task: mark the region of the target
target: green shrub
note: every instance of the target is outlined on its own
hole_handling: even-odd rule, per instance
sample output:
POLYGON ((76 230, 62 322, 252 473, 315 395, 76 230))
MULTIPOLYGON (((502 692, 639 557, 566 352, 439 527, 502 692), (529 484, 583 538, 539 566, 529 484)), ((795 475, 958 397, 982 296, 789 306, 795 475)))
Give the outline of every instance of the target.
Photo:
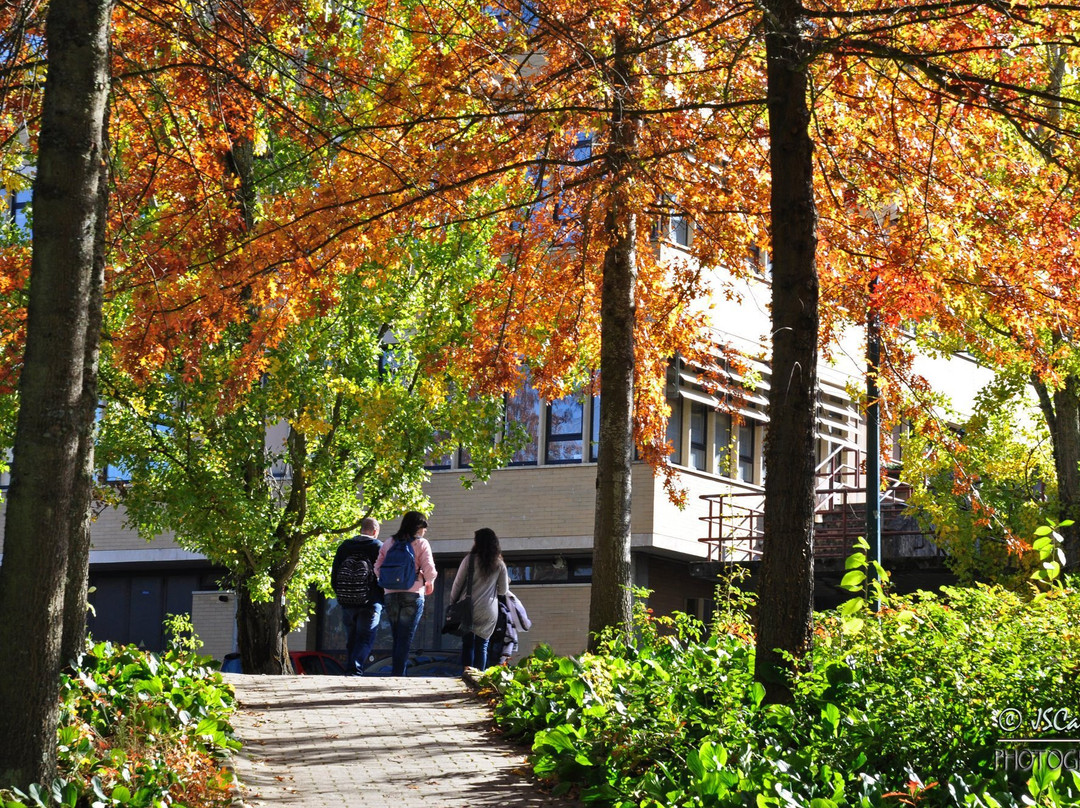
POLYGON ((33 786, 25 793, 0 791, 0 803, 6 808, 64 806, 159 808, 176 804, 198 808, 224 808, 232 803, 232 782, 221 761, 227 751, 238 747, 228 720, 234 705, 233 693, 209 659, 195 656, 182 635, 182 625, 173 622, 172 649, 159 656, 132 647, 103 643, 91 644, 73 669, 61 678, 61 712, 58 733, 58 779, 49 786, 33 786))
MULTIPOLYGON (((811 664, 795 683, 792 705, 764 705, 762 688, 752 680, 754 652, 748 621, 726 614, 710 632, 690 617, 657 618, 638 608, 632 647, 607 639, 599 653, 565 659, 542 647, 516 667, 491 670, 484 681, 497 694, 496 719, 505 733, 531 744, 534 771, 561 792, 576 789, 584 800, 622 808, 653 806, 810 806, 958 805, 963 806, 1080 805, 1080 774, 1046 766, 1024 773, 1005 771, 1000 754, 1008 748, 999 715, 1034 718, 1063 708, 1080 717, 1080 590, 1060 585, 1027 600, 1000 587, 951 588, 899 598, 883 590, 884 608, 872 614, 865 597, 818 616, 811 664)), ((850 580, 865 585, 865 559, 855 559, 850 580)), ((1046 728, 1024 727, 1028 738, 1046 734, 1046 728)))

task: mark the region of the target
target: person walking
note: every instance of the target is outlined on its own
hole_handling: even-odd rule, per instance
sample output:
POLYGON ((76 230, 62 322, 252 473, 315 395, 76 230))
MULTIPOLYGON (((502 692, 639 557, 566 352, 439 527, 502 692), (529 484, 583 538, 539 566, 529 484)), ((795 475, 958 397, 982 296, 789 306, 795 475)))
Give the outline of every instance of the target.
POLYGON ((497 596, 508 593, 508 576, 497 535, 489 528, 481 528, 474 533, 474 544, 470 552, 460 564, 451 589, 451 603, 469 594, 472 600, 472 630, 462 636, 462 663, 465 668, 473 667, 483 671, 487 666, 487 651, 490 638, 495 628, 498 615, 497 596))
POLYGON ((434 591, 434 582, 437 575, 430 546, 426 539, 427 519, 421 512, 409 511, 402 518, 398 531, 381 548, 375 564, 375 572, 384 591, 384 611, 390 626, 393 640, 392 661, 392 676, 405 676, 411 644, 423 614, 425 597, 434 591))
POLYGON ((378 584, 375 566, 382 544, 378 539, 380 524, 373 518, 367 517, 362 520, 360 535, 343 541, 339 544, 332 564, 331 585, 342 611, 342 617, 346 635, 346 670, 348 675, 362 675, 371 653, 383 608, 384 592, 378 584))

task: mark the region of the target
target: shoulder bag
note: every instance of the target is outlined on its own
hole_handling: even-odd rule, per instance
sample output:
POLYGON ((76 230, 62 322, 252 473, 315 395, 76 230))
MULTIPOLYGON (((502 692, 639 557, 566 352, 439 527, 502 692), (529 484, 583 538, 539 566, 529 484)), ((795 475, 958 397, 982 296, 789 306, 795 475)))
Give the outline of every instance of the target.
POLYGON ((471 590, 473 567, 476 559, 470 554, 465 590, 459 598, 447 607, 444 624, 440 633, 462 636, 471 632, 473 627, 471 590))

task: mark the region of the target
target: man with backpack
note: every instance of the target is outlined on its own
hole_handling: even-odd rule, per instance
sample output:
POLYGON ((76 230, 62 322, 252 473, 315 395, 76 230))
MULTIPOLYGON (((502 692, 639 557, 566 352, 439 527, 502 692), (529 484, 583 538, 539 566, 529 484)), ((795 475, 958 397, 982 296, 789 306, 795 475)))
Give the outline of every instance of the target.
POLYGON ((374 518, 363 518, 360 536, 344 540, 338 546, 332 566, 331 585, 341 608, 346 635, 346 670, 349 675, 362 675, 369 659, 383 609, 384 593, 378 582, 375 566, 382 544, 377 537, 381 526, 374 518))
POLYGON ((385 592, 386 614, 393 636, 392 676, 405 676, 411 644, 423 613, 425 596, 433 593, 436 573, 430 545, 424 537, 427 529, 426 517, 418 511, 408 511, 402 518, 401 525, 390 541, 382 546, 374 569, 385 592))

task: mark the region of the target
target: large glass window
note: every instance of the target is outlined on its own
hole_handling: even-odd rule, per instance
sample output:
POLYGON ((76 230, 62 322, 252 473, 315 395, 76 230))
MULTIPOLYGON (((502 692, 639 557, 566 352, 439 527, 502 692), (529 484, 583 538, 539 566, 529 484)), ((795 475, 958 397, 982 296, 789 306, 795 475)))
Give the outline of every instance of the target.
POLYGON ((689 437, 690 449, 689 464, 691 468, 704 471, 707 467, 707 448, 706 439, 707 409, 705 404, 697 401, 691 401, 689 417, 689 437))
POLYGON ((546 463, 561 463, 578 462, 582 461, 583 443, 583 401, 574 395, 551 402, 547 407, 546 463))
POLYGON ((670 462, 682 465, 682 398, 668 399, 671 410, 667 427, 667 439, 673 450, 669 456, 670 462))
POLYGON ((748 421, 740 425, 738 435, 738 479, 751 483, 755 482, 755 470, 757 449, 756 444, 756 430, 754 421, 748 421))
POLYGON ((525 443, 511 458, 510 465, 535 465, 538 461, 539 430, 540 424, 540 399, 538 394, 529 382, 527 375, 521 386, 512 394, 507 396, 506 405, 506 417, 507 427, 511 434, 520 433, 525 436, 525 443))

